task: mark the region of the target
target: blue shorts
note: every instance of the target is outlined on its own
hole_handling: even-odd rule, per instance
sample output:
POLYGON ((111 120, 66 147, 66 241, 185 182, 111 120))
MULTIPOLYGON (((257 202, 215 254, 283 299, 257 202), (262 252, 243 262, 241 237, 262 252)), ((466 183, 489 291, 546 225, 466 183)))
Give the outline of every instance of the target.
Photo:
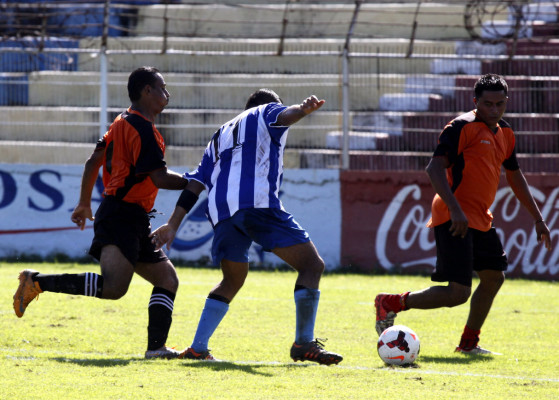
POLYGON ((212 256, 214 265, 219 266, 222 259, 238 262, 249 262, 248 251, 253 242, 262 246, 264 251, 271 251, 276 248, 281 248, 311 241, 309 235, 294 219, 292 215, 279 209, 257 208, 255 209, 243 209, 238 211, 231 217, 218 223, 214 229, 214 237, 212 247, 212 256))

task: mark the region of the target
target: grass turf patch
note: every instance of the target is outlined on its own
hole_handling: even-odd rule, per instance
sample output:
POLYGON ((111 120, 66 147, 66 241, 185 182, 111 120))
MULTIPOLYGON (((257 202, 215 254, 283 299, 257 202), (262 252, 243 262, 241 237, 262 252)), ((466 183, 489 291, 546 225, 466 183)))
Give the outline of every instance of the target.
MULTIPOLYGON (((416 366, 411 368, 387 367, 376 354, 377 335, 374 329, 374 297, 379 291, 398 292, 421 289, 431 285, 428 277, 382 275, 327 274, 321 280, 321 298, 315 332, 316 336, 328 338, 326 349, 343 354, 344 360, 337 366, 326 367, 308 363, 294 363, 289 357, 295 326, 293 288, 296 276, 295 272, 251 271, 244 287, 231 304, 230 310, 210 341, 213 354, 226 362, 214 363, 184 360, 145 360, 147 313, 151 285, 136 275, 126 296, 116 301, 45 292, 30 304, 23 318, 17 319, 12 308, 12 298, 17 286, 17 274, 21 269, 30 268, 46 273, 75 273, 100 270, 96 264, 4 263, 0 264, 0 287, 4 294, 0 301, 0 398, 53 399, 262 399, 371 399, 384 398, 437 399, 485 399, 556 398, 559 389, 557 337, 559 332, 559 296, 556 283, 519 280, 505 282, 482 331, 481 346, 504 354, 498 357, 466 356, 454 353, 468 313, 468 304, 448 309, 406 311, 398 315, 396 323, 410 326, 421 338, 421 352, 416 366)), ((176 301, 168 344, 180 349, 190 346, 207 293, 222 278, 218 269, 179 268, 180 286, 176 301)))

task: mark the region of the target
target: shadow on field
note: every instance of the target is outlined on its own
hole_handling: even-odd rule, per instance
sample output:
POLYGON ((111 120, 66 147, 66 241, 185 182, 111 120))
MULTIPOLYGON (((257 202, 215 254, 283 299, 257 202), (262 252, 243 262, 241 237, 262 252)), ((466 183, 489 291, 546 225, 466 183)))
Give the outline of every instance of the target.
POLYGON ((248 362, 236 362, 222 361, 218 362, 198 361, 192 361, 182 365, 185 367, 192 368, 207 368, 216 371, 222 371, 231 370, 243 372, 256 375, 269 376, 274 376, 278 374, 268 372, 258 371, 259 369, 266 368, 272 367, 270 366, 291 368, 295 367, 299 368, 303 367, 307 367, 310 365, 298 365, 296 366, 290 363, 260 363, 256 362, 252 363, 248 362))
POLYGON ((55 357, 50 359, 62 363, 69 363, 84 366, 102 367, 121 366, 130 364, 131 362, 135 362, 140 360, 144 361, 144 359, 137 359, 133 358, 129 359, 105 359, 107 358, 99 359, 81 359, 62 357, 55 357))
MULTIPOLYGON (((277 374, 267 372, 259 371, 259 369, 268 368, 272 366, 276 367, 295 368, 300 368, 313 367, 315 364, 306 364, 296 365, 292 363, 279 363, 273 362, 269 363, 249 362, 237 362, 221 361, 217 362, 205 361, 179 360, 172 360, 168 362, 175 364, 179 362, 179 365, 188 368, 202 368, 211 369, 215 371, 224 371, 231 370, 243 372, 250 374, 265 376, 273 376, 277 374)), ((98 367, 103 368, 117 366, 124 366, 138 362, 147 362, 151 361, 144 358, 112 359, 103 358, 95 359, 86 359, 62 357, 52 357, 51 360, 61 363, 75 364, 80 366, 89 367, 98 367)))
POLYGON ((465 365, 473 363, 482 362, 494 359, 495 357, 491 355, 468 355, 456 354, 458 355, 440 356, 427 356, 421 355, 421 362, 432 362, 437 363, 456 364, 460 364, 465 365))

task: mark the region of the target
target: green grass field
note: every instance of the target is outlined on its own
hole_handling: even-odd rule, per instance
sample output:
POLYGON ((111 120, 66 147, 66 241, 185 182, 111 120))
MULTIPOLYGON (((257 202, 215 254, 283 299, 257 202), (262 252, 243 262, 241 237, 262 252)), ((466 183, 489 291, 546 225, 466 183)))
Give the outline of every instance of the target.
MULTIPOLYGON (((228 361, 217 363, 181 360, 143 360, 146 342, 147 306, 152 286, 136 276, 126 297, 112 301, 45 292, 31 303, 22 319, 16 317, 12 308, 12 297, 17 285, 17 271, 26 268, 55 273, 98 272, 98 265, 4 263, 0 263, 0 288, 3 295, 0 302, 0 399, 7 399, 325 399, 559 399, 559 293, 556 283, 519 280, 507 281, 496 300, 482 333, 481 346, 503 353, 501 357, 467 356, 453 353, 468 313, 468 306, 428 311, 412 310, 400 314, 395 322, 412 327, 421 338, 421 353, 415 368, 386 367, 377 355, 373 300, 377 292, 421 289, 431 284, 427 277, 330 274, 323 277, 321 284, 321 299, 315 334, 328 340, 326 348, 344 355, 344 361, 337 366, 326 367, 310 363, 293 363, 288 354, 294 337, 294 312, 293 289, 295 274, 291 272, 253 271, 210 342, 215 357, 228 361)), ((175 303, 174 318, 168 344, 181 349, 190 345, 206 295, 221 278, 220 272, 215 269, 178 268, 181 284, 175 303)))

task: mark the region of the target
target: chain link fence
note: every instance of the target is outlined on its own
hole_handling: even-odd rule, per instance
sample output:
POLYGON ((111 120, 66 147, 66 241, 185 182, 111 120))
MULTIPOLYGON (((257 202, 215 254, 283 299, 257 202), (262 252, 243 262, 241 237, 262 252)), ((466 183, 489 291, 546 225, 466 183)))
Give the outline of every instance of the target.
POLYGON ((0 153, 4 160, 31 162, 82 163, 104 128, 103 117, 109 122, 129 104, 126 89, 127 74, 141 65, 152 65, 162 70, 172 97, 168 108, 156 121, 170 148, 171 163, 187 165, 197 161, 184 156, 200 153, 217 127, 243 109, 246 98, 259 87, 271 87, 289 104, 297 103, 312 93, 327 100, 324 108, 289 129, 287 167, 374 169, 404 170, 425 168, 442 127, 456 115, 473 109, 473 84, 480 74, 492 72, 504 75, 511 89, 507 117, 517 134, 517 147, 524 171, 556 172, 559 147, 559 32, 557 2, 502 1, 432 2, 413 1, 385 2, 346 1, 226 2, 119 1, 33 1, 0 3, 0 153))

